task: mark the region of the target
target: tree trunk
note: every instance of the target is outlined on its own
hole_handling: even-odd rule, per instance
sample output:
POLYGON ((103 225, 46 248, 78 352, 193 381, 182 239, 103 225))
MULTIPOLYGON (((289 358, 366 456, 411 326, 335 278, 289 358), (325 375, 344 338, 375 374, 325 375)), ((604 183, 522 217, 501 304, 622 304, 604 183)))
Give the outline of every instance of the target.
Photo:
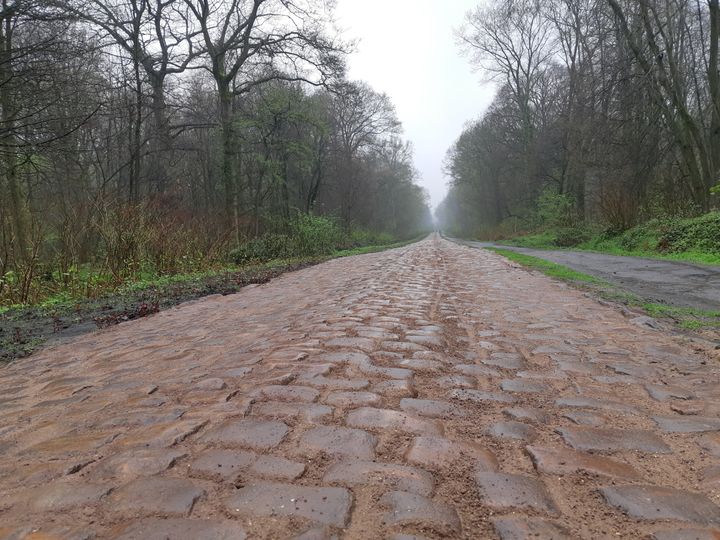
POLYGON ((152 99, 153 131, 151 135, 150 170, 150 180, 158 193, 162 193, 167 189, 169 181, 168 164, 171 158, 170 154, 172 146, 169 124, 166 107, 164 83, 163 77, 155 75, 150 77, 152 89, 152 99))
POLYGON ((718 177, 720 173, 720 75, 719 71, 720 25, 720 0, 709 0, 710 20, 710 49, 708 65, 708 79, 712 111, 712 115, 710 137, 710 144, 713 176, 710 180, 711 188, 720 181, 718 177))
POLYGON ((3 0, 3 11, 5 15, 0 25, 0 38, 2 49, 0 53, 0 103, 2 107, 2 125, 4 133, 0 143, 4 148, 3 155, 5 177, 9 198, 10 212, 14 230, 14 243, 18 258, 23 261, 27 260, 29 246, 25 204, 23 198, 18 171, 17 146, 18 141, 15 135, 15 127, 16 105, 13 98, 13 44, 12 40, 13 26, 13 20, 7 0, 3 0))
POLYGON ((140 74, 140 65, 134 57, 133 60, 133 65, 135 80, 135 88, 134 117, 130 124, 132 126, 131 137, 131 164, 128 190, 129 192, 129 201, 134 204, 139 198, 139 186, 141 174, 142 162, 142 82, 140 74))
POLYGON ((229 224, 232 222, 236 204, 235 144, 235 132, 233 122, 233 96, 229 86, 229 82, 223 81, 218 81, 218 87, 220 103, 220 118, 222 142, 222 165, 221 176, 224 195, 224 210, 225 218, 229 224))

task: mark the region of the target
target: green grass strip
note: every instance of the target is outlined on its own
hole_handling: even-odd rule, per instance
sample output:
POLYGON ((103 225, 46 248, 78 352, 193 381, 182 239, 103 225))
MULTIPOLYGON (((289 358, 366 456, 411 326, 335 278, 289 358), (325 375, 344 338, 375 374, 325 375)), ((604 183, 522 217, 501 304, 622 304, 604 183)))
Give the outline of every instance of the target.
POLYGON ((548 276, 569 282, 577 282, 603 285, 607 283, 605 281, 590 275, 575 271, 565 266, 535 257, 499 248, 486 248, 513 261, 526 267, 536 269, 548 276))

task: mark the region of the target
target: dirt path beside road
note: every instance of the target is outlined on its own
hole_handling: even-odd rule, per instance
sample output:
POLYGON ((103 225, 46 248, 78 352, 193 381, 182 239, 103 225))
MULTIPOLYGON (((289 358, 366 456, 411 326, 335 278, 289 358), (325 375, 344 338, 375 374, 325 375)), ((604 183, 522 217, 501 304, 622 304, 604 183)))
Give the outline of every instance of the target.
POLYGON ((459 241, 463 244, 478 248, 495 247, 514 251, 557 263, 578 271, 603 279, 629 291, 650 302, 656 302, 678 307, 692 308, 707 311, 720 311, 720 267, 675 261, 639 258, 581 251, 529 249, 483 242, 459 241))

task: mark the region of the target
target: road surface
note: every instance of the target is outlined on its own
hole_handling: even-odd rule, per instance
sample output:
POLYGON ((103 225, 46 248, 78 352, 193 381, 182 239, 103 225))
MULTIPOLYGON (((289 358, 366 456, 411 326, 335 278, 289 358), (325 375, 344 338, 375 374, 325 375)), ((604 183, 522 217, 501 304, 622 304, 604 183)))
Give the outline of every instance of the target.
POLYGON ((472 247, 496 247, 514 251, 564 265, 570 268, 605 280, 631 292, 650 302, 657 302, 677 307, 700 309, 706 311, 720 311, 720 267, 675 261, 619 256, 583 251, 545 250, 503 246, 485 242, 459 241, 472 247))
POLYGON ((634 325, 620 313, 548 278, 523 271, 495 254, 458 245, 436 237, 388 252, 334 260, 225 297, 212 297, 82 337, 12 364, 0 370, 0 538, 55 539, 115 538, 193 540, 255 538, 470 538, 709 538, 720 529, 720 371, 713 351, 695 350, 660 332, 634 325))

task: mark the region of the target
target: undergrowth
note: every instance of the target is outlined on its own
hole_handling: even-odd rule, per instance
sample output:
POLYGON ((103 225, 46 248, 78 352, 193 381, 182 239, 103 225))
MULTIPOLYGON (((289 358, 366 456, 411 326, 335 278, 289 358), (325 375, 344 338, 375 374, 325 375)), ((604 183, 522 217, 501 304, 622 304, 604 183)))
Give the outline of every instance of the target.
POLYGON ((103 239, 102 256, 83 264, 69 263, 58 256, 41 263, 39 258, 30 260, 22 268, 0 272, 0 314, 26 306, 37 306, 49 311, 85 299, 96 299, 110 294, 140 291, 148 288, 204 279, 247 267, 285 260, 307 260, 331 257, 343 251, 392 245, 397 239, 388 234, 343 228, 335 218, 310 215, 299 215, 289 221, 268 225, 267 232, 255 238, 248 238, 234 249, 229 249, 229 241, 225 238, 201 242, 197 237, 212 236, 201 228, 195 230, 185 227, 180 231, 173 231, 174 222, 150 222, 126 213, 113 217, 118 221, 126 220, 134 235, 115 232, 117 228, 108 227, 103 239))
POLYGON ((720 265, 720 212, 715 211, 695 218, 663 218, 654 219, 623 232, 605 231, 591 231, 583 227, 548 229, 539 232, 502 240, 501 243, 520 247, 540 249, 557 249, 568 248, 626 256, 633 256, 684 261, 715 265, 720 265))

